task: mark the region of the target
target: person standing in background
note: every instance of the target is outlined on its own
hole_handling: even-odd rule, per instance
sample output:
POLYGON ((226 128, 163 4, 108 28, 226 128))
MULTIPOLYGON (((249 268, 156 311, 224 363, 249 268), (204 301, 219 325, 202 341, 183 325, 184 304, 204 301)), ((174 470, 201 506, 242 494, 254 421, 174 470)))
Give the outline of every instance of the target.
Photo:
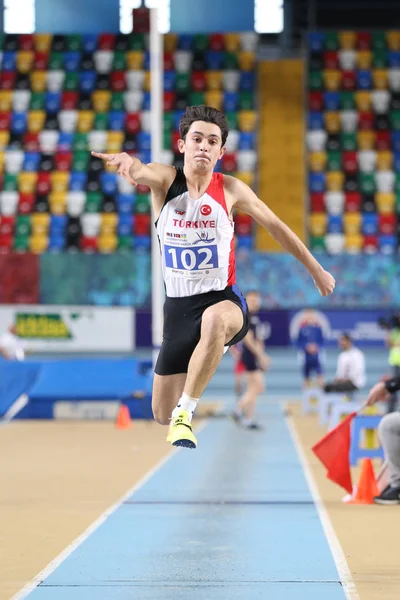
MULTIPOLYGON (((393 370, 393 377, 400 377, 400 318, 397 314, 393 321, 394 327, 388 331, 387 342, 389 349, 389 359, 388 361, 393 370)), ((395 393, 391 395, 388 404, 388 413, 397 410, 398 404, 398 395, 395 393)))
POLYGON ((297 347, 303 353, 302 367, 304 382, 304 388, 309 388, 312 384, 312 376, 315 375, 317 385, 322 388, 324 383, 322 362, 321 359, 321 351, 324 345, 323 331, 317 320, 313 309, 308 309, 305 313, 305 318, 300 328, 297 340, 297 347))

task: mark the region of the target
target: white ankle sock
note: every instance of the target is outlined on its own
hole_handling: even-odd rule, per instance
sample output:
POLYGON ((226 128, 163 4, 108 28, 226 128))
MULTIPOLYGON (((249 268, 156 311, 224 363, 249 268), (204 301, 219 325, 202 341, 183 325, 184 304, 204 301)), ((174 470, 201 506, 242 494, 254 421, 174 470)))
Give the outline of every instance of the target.
POLYGON ((190 422, 197 405, 199 398, 194 398, 185 393, 183 393, 176 407, 172 413, 172 417, 176 416, 183 410, 187 410, 189 417, 190 422))

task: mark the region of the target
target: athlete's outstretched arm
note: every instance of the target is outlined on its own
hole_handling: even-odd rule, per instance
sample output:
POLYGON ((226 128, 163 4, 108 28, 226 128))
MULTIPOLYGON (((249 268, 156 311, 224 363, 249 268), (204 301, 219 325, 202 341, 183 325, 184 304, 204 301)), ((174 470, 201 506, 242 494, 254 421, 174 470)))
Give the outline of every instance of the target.
POLYGON ((335 285, 335 281, 332 275, 326 271, 321 266, 294 232, 267 207, 245 183, 234 177, 224 176, 225 188, 233 200, 232 205, 248 214, 256 220, 261 226, 265 228, 276 241, 302 263, 306 267, 314 281, 317 288, 322 296, 327 296, 333 292, 335 285))

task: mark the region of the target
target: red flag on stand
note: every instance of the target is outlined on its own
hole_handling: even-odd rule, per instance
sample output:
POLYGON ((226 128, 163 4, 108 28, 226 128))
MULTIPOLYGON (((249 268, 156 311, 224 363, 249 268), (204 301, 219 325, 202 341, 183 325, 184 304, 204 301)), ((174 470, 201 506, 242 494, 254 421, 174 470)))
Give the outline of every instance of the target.
POLYGON ((311 449, 327 469, 327 477, 335 483, 342 487, 351 494, 353 489, 351 474, 350 470, 349 455, 351 435, 351 422, 357 413, 355 412, 346 417, 342 422, 329 432, 318 442, 311 449))

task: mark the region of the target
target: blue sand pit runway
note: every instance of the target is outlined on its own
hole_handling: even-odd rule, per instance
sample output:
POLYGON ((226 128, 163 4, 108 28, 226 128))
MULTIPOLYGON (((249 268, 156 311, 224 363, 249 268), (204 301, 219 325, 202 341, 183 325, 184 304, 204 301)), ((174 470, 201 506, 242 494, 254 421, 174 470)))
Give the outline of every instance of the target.
POLYGON ((269 403, 264 413, 265 431, 244 431, 225 418, 209 421, 198 437, 199 445, 196 451, 178 450, 138 489, 124 500, 99 526, 81 537, 80 544, 62 560, 57 560, 47 570, 48 575, 26 596, 27 588, 14 597, 32 600, 246 600, 341 600, 358 597, 341 580, 320 517, 281 408, 278 403, 269 403))

